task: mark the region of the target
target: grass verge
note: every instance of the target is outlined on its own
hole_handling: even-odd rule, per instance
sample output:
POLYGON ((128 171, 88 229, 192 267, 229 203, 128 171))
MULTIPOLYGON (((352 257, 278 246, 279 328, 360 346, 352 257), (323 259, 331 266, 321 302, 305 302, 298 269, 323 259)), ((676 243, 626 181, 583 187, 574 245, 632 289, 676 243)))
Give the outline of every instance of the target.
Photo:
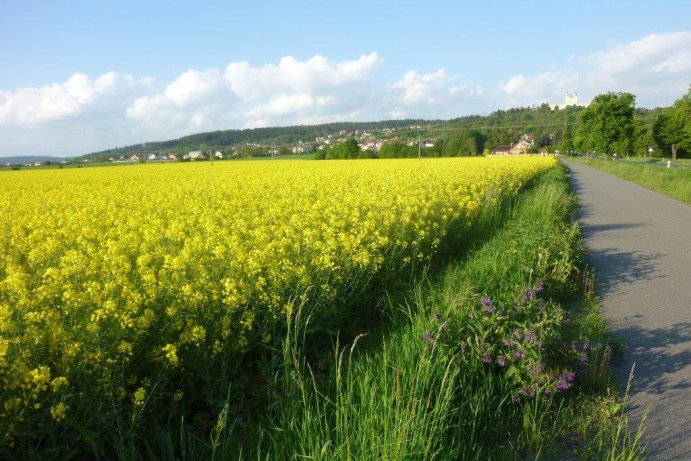
POLYGON ((196 438, 186 431, 184 421, 170 431, 160 431, 148 441, 146 459, 373 460, 634 460, 641 459, 640 430, 631 431, 623 414, 624 402, 615 395, 608 373, 610 342, 582 260, 579 230, 571 221, 575 205, 563 168, 559 167, 542 176, 507 214, 496 210, 483 218, 487 230, 496 225, 494 234, 466 258, 423 276, 405 296, 385 299, 391 316, 388 327, 378 324, 347 340, 335 336, 330 344, 321 343, 321 354, 308 344, 309 312, 299 310, 287 320, 289 333, 269 365, 273 378, 262 386, 268 405, 259 415, 239 414, 230 402, 225 404, 209 440, 196 438))
POLYGON ((585 158, 569 158, 569 160, 597 168, 665 195, 691 205, 691 169, 686 168, 682 169, 666 168, 656 165, 625 163, 621 161, 613 161, 585 158))

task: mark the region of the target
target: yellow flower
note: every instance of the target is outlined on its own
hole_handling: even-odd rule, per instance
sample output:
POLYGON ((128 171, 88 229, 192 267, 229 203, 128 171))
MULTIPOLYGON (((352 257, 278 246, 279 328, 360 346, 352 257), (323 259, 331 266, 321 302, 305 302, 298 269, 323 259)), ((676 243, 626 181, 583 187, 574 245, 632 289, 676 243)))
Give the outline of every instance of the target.
POLYGON ((65 386, 69 383, 66 377, 62 376, 56 378, 52 380, 50 385, 51 385, 52 390, 55 391, 60 388, 60 387, 65 386))
POLYGON ((50 409, 51 417, 56 421, 60 421, 65 418, 66 413, 69 408, 69 406, 65 404, 61 402, 52 406, 50 409))
POLYGON ((164 353, 166 358, 171 366, 176 367, 179 365, 179 359, 177 353, 177 347, 172 344, 168 344, 162 348, 162 352, 164 353))
POLYGON ((146 396, 146 390, 142 387, 140 387, 134 392, 133 397, 133 401, 136 406, 144 405, 142 404, 144 403, 146 396))

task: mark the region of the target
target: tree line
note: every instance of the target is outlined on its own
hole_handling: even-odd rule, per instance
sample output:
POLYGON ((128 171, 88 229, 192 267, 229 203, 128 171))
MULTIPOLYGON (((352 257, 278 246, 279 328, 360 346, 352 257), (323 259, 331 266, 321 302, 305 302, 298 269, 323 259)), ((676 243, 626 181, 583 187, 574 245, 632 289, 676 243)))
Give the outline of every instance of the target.
POLYGON ((659 110, 652 125, 644 122, 635 109, 635 96, 630 93, 608 93, 597 96, 586 110, 582 111, 578 117, 578 125, 573 140, 574 147, 580 151, 608 155, 638 155, 643 156, 655 152, 654 145, 658 150, 658 155, 671 155, 674 160, 680 155, 689 156, 691 152, 691 87, 687 94, 676 100, 671 107, 659 110))

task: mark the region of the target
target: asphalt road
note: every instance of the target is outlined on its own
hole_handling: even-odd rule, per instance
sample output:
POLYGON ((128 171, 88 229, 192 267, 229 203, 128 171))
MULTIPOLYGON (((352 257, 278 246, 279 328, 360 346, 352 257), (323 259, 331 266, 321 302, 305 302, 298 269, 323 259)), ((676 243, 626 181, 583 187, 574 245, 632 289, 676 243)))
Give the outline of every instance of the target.
POLYGON ((647 459, 656 461, 691 460, 691 207, 680 202, 593 168, 566 161, 571 173, 573 190, 578 194, 581 206, 579 218, 588 250, 588 263, 595 268, 598 293, 609 329, 625 341, 624 361, 613 368, 614 376, 624 387, 631 368, 635 362, 634 378, 631 389, 630 414, 635 424, 644 412, 648 411, 643 443, 647 445, 647 459))

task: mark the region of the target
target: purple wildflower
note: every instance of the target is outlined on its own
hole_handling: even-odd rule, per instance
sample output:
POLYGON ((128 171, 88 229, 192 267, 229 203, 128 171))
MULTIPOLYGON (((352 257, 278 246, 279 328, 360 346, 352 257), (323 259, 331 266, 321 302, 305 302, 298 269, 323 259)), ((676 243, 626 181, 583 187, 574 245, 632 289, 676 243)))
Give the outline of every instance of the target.
POLYGON ((525 395, 523 396, 531 397, 535 394, 533 389, 529 387, 526 387, 521 390, 521 394, 525 395))
POLYGON ((516 351, 513 356, 514 361, 517 361, 522 359, 525 358, 525 354, 523 351, 519 350, 520 351, 516 351))
POLYGON ((535 291, 533 290, 526 290, 522 296, 520 300, 524 303, 528 302, 531 299, 535 297, 535 291))
POLYGON ((487 305, 486 306, 486 313, 488 314, 492 314, 494 311, 494 306, 491 304, 487 305))
POLYGON ((484 355, 482 358, 482 362, 485 364, 489 364, 491 363, 491 359, 488 355, 484 355))
POLYGON ((537 339, 537 338, 533 331, 529 330, 526 333, 526 341, 530 343, 534 343, 537 339))
POLYGON ((524 335, 523 334, 520 330, 516 330, 515 332, 515 336, 519 341, 523 339, 524 335))
POLYGON ((510 348, 514 348, 516 345, 515 341, 514 341, 510 339, 506 338, 503 340, 503 344, 507 347, 510 348))
POLYGON ((580 354, 579 359, 581 363, 587 365, 589 361, 588 356, 585 354, 580 354))
POLYGON ((515 395, 513 396, 512 397, 512 402, 515 403, 520 403, 521 399, 519 395, 515 395))
POLYGON ((498 357, 496 362, 498 366, 502 368, 505 367, 506 364, 505 359, 503 356, 499 356, 501 357, 498 357))
POLYGON ((422 335, 423 342, 424 341, 430 341, 431 337, 430 333, 428 332, 424 332, 422 335))
POLYGON ((440 312, 434 312, 434 314, 433 315, 435 319, 439 321, 439 319, 440 321, 442 316, 440 312))
POLYGON ((590 342, 588 338, 585 338, 584 342, 583 340, 582 349, 584 351, 588 351, 590 348, 590 342))
POLYGON ((566 381, 570 383, 574 381, 575 379, 575 373, 571 372, 567 373, 565 377, 566 377, 566 381))
POLYGON ((482 305, 485 306, 491 305, 491 299, 488 297, 482 297, 480 302, 481 302, 482 305))
POLYGON ((543 281, 537 281, 535 288, 535 292, 538 293, 542 292, 544 290, 544 286, 542 282, 543 281))
POLYGON ((557 391, 559 392, 563 392, 567 390, 572 386, 568 383, 565 376, 564 375, 560 375, 557 384, 557 391))

